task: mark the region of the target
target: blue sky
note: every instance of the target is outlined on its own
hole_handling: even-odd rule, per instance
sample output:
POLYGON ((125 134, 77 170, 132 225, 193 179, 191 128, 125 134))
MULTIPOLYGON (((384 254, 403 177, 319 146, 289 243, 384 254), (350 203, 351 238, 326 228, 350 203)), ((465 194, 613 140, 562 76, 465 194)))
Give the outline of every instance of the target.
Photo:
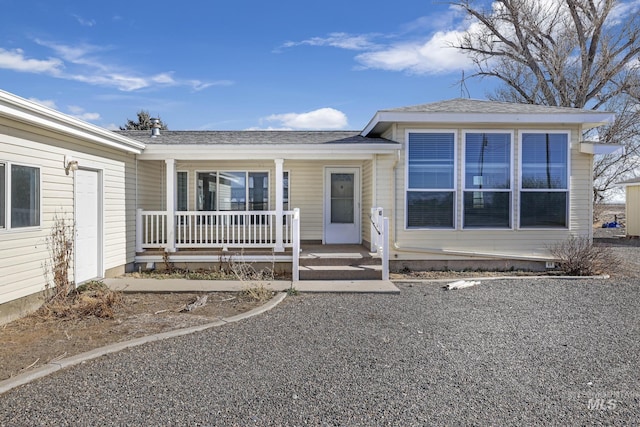
MULTIPOLYGON (((128 1, 58 1, 0 0, 0 88, 109 129, 121 126, 141 108, 159 116, 174 130, 306 129, 362 129, 377 110, 436 101, 461 96, 459 81, 463 69, 470 75, 472 68, 469 60, 445 45, 469 24, 459 12, 440 2, 426 0, 393 2, 374 0, 358 2, 327 0, 322 2, 280 1, 161 1, 136 3, 128 1)), ((488 81, 468 80, 467 88, 472 98, 485 98, 488 81)))

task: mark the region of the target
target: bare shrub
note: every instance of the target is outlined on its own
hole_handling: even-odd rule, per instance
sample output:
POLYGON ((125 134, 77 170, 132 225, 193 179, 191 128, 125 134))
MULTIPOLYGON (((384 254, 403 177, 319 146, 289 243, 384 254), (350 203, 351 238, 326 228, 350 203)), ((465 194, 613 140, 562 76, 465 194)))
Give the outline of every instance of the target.
POLYGON ((610 248, 606 246, 596 246, 589 238, 571 236, 566 240, 550 246, 549 249, 552 255, 558 260, 559 268, 567 274, 575 276, 585 276, 605 273, 619 264, 619 260, 610 248))
POLYGON ((60 297, 51 300, 43 305, 35 314, 39 318, 46 320, 53 318, 59 318, 69 319, 93 316, 100 318, 114 318, 114 308, 123 304, 123 298, 121 292, 117 292, 110 289, 102 282, 98 281, 92 281, 77 288, 77 289, 64 297, 60 297))
POLYGON ((45 293, 45 299, 48 301, 56 299, 64 299, 74 287, 74 283, 70 279, 70 271, 74 250, 75 225, 73 221, 61 216, 56 213, 53 219, 53 223, 50 232, 45 241, 49 255, 49 259, 45 260, 43 267, 45 271, 46 286, 45 293))

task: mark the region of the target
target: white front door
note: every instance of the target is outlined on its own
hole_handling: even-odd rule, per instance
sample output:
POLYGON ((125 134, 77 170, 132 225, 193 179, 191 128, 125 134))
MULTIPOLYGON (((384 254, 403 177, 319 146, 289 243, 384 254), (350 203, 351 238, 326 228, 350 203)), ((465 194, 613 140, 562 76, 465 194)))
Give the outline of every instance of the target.
POLYGON ((361 244, 360 221, 360 173, 359 168, 343 167, 334 167, 325 169, 325 192, 324 227, 324 244, 361 244))
POLYGON ((75 264, 75 283, 79 284, 85 281, 102 276, 101 243, 101 216, 100 212, 101 202, 101 193, 99 172, 79 169, 75 173, 75 221, 76 231, 75 264))

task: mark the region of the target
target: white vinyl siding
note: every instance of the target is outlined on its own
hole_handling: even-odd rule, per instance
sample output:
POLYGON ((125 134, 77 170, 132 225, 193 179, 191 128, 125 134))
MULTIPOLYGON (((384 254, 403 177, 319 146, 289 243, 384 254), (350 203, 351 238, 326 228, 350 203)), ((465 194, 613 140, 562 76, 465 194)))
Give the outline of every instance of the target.
MULTIPOLYGON (((5 217, 5 228, 0 231, 0 276, 4 277, 0 285, 0 304, 32 294, 43 290, 46 282, 42 266, 44 260, 49 257, 46 245, 46 238, 50 232, 54 216, 62 216, 72 220, 74 215, 74 174, 66 175, 64 168, 64 156, 71 156, 78 161, 81 167, 101 170, 103 174, 104 202, 103 264, 104 270, 119 268, 134 260, 135 235, 134 231, 135 213, 135 155, 125 154, 111 148, 100 148, 76 139, 62 137, 58 134, 28 127, 23 124, 0 118, 0 158, 5 162, 5 168, 12 164, 30 166, 38 169, 40 185, 40 217, 38 226, 12 229, 5 217)), ((5 201, 10 195, 8 191, 4 196, 5 201)))

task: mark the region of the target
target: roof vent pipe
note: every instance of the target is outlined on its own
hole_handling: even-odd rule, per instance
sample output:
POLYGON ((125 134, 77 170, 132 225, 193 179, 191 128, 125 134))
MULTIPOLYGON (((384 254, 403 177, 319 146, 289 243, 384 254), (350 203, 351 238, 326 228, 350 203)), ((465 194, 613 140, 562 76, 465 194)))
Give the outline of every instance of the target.
POLYGON ((151 137, 156 137, 160 135, 161 124, 160 123, 160 119, 156 118, 151 118, 150 121, 152 125, 151 128, 151 137))

